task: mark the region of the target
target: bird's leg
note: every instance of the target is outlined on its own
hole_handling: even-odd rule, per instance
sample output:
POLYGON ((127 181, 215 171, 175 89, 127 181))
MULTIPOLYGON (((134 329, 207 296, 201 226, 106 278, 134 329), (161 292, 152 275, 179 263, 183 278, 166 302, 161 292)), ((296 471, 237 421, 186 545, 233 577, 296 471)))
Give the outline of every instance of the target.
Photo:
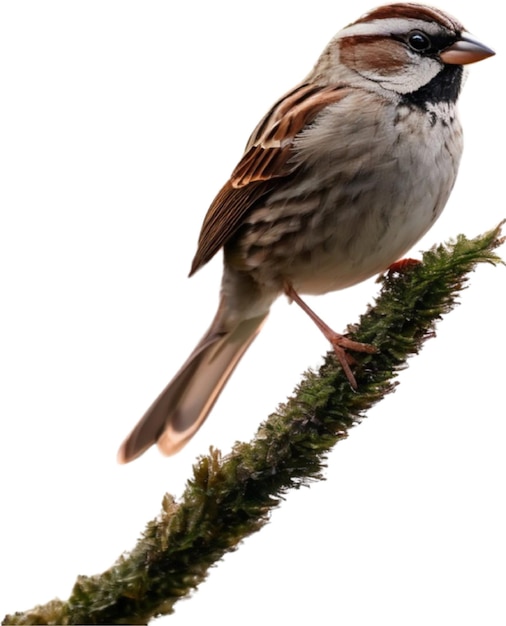
POLYGON ((349 361, 353 359, 347 354, 347 350, 369 353, 374 353, 378 350, 372 345, 354 341, 332 330, 301 298, 290 283, 285 283, 285 294, 294 302, 305 311, 332 345, 337 358, 349 382, 353 389, 357 389, 357 384, 354 376, 351 370, 349 361))

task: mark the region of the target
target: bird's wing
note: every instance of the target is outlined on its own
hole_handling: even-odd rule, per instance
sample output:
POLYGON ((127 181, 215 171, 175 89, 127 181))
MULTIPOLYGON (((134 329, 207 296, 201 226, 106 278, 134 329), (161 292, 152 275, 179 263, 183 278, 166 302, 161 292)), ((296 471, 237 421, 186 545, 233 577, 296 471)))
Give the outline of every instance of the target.
POLYGON ((295 163, 291 162, 293 140, 325 107, 340 100, 349 93, 349 89, 342 86, 321 86, 303 83, 287 94, 273 106, 257 127, 250 138, 243 156, 232 174, 230 179, 219 192, 208 210, 201 229, 197 251, 192 264, 190 276, 210 260, 237 230, 244 216, 255 203, 268 194, 276 187, 279 179, 289 176, 296 168, 295 163))

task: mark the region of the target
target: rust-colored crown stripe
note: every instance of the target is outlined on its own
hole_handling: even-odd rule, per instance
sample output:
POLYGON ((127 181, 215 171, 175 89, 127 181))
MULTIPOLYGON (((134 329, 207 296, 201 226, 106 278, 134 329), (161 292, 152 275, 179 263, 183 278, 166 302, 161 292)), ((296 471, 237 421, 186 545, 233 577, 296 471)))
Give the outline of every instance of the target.
POLYGON ((464 29, 462 25, 456 20, 434 8, 408 3, 399 3, 378 7, 357 20, 354 24, 368 22, 373 20, 399 18, 404 19, 413 19, 431 22, 435 21, 447 28, 458 32, 464 29))

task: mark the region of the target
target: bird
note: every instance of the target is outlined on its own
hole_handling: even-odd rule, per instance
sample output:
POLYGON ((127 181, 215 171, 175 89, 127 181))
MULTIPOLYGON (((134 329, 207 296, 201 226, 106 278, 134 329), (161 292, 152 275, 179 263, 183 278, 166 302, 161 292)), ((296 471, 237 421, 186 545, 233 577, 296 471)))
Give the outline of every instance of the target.
POLYGON ((467 65, 494 55, 494 51, 470 35, 455 18, 436 8, 414 3, 396 3, 377 7, 336 33, 304 80, 277 101, 254 130, 235 169, 210 206, 203 221, 190 277, 223 249, 223 273, 218 310, 207 332, 178 372, 141 419, 119 449, 118 462, 129 463, 156 443, 165 456, 178 452, 201 427, 238 362, 261 329, 275 300, 283 295, 302 307, 327 337, 353 388, 358 387, 349 363, 348 351, 375 352, 375 348, 334 332, 301 298, 301 294, 317 295, 347 288, 383 271, 400 258, 426 233, 442 212, 455 182, 462 150, 462 131, 456 107, 467 65))

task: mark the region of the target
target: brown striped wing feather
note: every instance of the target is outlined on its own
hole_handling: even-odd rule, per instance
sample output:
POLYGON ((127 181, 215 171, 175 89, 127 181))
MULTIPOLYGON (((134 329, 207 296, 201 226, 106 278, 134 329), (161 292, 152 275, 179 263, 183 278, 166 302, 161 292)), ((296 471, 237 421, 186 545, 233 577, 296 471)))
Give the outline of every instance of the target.
POLYGON ((250 138, 244 155, 233 172, 230 179, 219 192, 208 210, 201 229, 197 251, 193 261, 190 276, 210 260, 233 235, 241 224, 243 218, 253 205, 276 188, 276 180, 290 175, 296 167, 290 163, 293 141, 296 135, 315 119, 316 115, 325 107, 342 99, 349 90, 341 86, 322 86, 302 84, 287 94, 273 106, 257 127, 250 138))

